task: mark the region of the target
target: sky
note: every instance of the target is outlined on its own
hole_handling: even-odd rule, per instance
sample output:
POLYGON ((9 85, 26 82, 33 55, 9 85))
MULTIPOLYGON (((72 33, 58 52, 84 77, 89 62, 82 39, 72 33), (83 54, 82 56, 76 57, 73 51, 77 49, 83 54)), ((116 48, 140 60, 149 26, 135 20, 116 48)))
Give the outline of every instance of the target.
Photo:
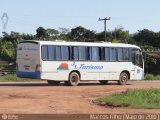
MULTIPOLYGON (((118 27, 122 27, 127 30, 131 33, 136 33, 138 30, 147 29, 157 32, 160 31, 160 13, 159 15, 160 9, 160 0, 0 0, 0 17, 2 18, 3 13, 7 13, 8 16, 7 33, 11 31, 30 34, 36 34, 36 29, 40 26, 47 28, 55 28, 53 29, 66 28, 71 29, 78 26, 82 26, 88 29, 93 30, 97 32, 100 32, 104 30, 104 24, 102 21, 98 21, 99 18, 111 17, 111 21, 107 21, 107 30, 109 31, 113 30, 118 27)), ((0 28, 0 36, 3 30, 2 19, 1 19, 0 28)))

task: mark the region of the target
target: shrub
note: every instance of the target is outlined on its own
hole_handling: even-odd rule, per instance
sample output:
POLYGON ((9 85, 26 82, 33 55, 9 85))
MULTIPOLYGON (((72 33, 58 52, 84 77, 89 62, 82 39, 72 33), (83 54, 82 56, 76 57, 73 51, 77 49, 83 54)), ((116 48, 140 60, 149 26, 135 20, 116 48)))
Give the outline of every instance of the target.
POLYGON ((160 80, 160 75, 147 74, 145 76, 145 80, 160 80))
POLYGON ((141 90, 129 90, 123 93, 119 94, 118 93, 108 96, 101 98, 99 98, 93 101, 95 103, 101 105, 105 105, 117 107, 127 107, 136 108, 153 109, 159 109, 160 107, 160 89, 143 89, 141 90))
POLYGON ((145 80, 154 80, 154 75, 152 74, 146 74, 145 76, 145 80))

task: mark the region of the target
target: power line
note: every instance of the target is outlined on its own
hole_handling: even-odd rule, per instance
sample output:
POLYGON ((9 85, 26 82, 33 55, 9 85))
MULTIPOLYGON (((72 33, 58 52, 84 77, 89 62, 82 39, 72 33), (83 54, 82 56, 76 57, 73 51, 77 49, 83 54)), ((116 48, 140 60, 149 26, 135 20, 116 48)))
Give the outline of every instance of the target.
POLYGON ((103 19, 100 19, 99 17, 99 21, 104 21, 104 27, 105 37, 105 41, 107 41, 106 38, 106 21, 111 19, 109 18, 111 17, 107 18, 107 17, 103 19))

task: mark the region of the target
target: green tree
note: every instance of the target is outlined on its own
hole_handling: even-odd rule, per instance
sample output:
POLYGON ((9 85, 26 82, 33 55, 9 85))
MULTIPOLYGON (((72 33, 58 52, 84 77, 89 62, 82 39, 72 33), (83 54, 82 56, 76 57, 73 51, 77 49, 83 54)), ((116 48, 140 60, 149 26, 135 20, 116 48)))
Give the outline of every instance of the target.
MULTIPOLYGON (((97 33, 96 36, 97 41, 105 41, 105 32, 99 32, 101 33, 97 33)), ((111 42, 113 39, 112 32, 106 32, 106 36, 107 42, 111 42)))
POLYGON ((125 31, 123 27, 118 27, 120 28, 114 28, 116 29, 112 32, 113 40, 116 40, 123 43, 128 43, 129 42, 130 34, 129 36, 129 31, 125 31))
POLYGON ((18 42, 22 40, 22 38, 20 34, 16 32, 13 32, 13 30, 10 34, 6 33, 3 33, 3 36, 0 42, 0 50, 1 48, 0 55, 1 59, 3 59, 9 61, 14 61, 16 58, 16 50, 18 42))
POLYGON ((59 28, 59 32, 60 34, 58 38, 58 39, 67 41, 73 39, 71 37, 70 30, 66 28, 59 28))
POLYGON ((48 34, 50 37, 54 36, 58 36, 59 35, 59 31, 55 29, 47 28, 49 29, 46 29, 47 36, 48 34))
POLYGON ((50 40, 54 40, 58 39, 59 35, 59 31, 55 29, 48 28, 47 30, 46 28, 47 37, 48 35, 47 39, 50 40))
POLYGON ((69 29, 65 28, 59 28, 60 35, 66 35, 71 31, 69 29))
POLYGON ((80 26, 72 29, 71 30, 71 35, 70 33, 72 40, 73 38, 73 41, 90 42, 96 41, 96 37, 95 32, 87 29, 83 27, 80 26))
POLYGON ((138 33, 134 34, 134 36, 133 37, 138 44, 143 45, 145 45, 143 44, 156 47, 160 47, 160 44, 158 44, 160 40, 160 33, 156 33, 147 29, 143 29, 145 30, 139 30, 138 33))
POLYGON ((30 34, 24 34, 24 32, 21 36, 23 40, 33 40, 34 39, 34 35, 30 34))
MULTIPOLYGON (((108 31, 106 32, 106 36, 107 42, 120 43, 118 42, 123 43, 128 43, 132 41, 130 40, 132 40, 130 35, 129 32, 130 31, 126 31, 122 28, 124 27, 118 27, 120 28, 115 28, 114 31, 108 31)), ((105 41, 104 35, 105 37, 105 32, 100 32, 102 33, 97 33, 96 36, 98 41, 105 41)))
POLYGON ((0 58, 7 61, 15 61, 16 54, 15 50, 16 52, 16 50, 12 43, 7 41, 0 41, 0 58))
POLYGON ((2 41, 6 41, 10 42, 15 45, 22 39, 21 35, 17 32, 10 31, 12 32, 10 34, 6 33, 3 33, 3 36, 2 41))
MULTIPOLYGON (((160 32, 156 33, 158 32, 154 32, 147 29, 142 29, 144 30, 139 30, 138 32, 133 35, 133 39, 135 40, 135 44, 139 45, 143 50, 144 51, 150 51, 160 48, 160 32)), ((144 62, 145 60, 145 72, 148 73, 156 74, 160 74, 159 65, 160 67, 160 59, 155 56, 145 55, 144 62)))
POLYGON ((48 36, 47 30, 42 27, 38 27, 40 28, 37 28, 36 33, 37 31, 36 36, 39 40, 46 40, 47 39, 49 35, 48 36))

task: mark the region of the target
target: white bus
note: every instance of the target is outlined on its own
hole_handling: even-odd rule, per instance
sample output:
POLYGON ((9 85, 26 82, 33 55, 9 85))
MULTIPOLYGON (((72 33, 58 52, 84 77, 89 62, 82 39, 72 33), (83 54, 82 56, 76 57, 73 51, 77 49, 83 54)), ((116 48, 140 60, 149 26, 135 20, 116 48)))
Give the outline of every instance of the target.
POLYGON ((102 84, 107 84, 108 81, 117 81, 121 85, 125 85, 128 80, 142 80, 144 77, 144 64, 141 49, 137 46, 128 44, 114 43, 109 43, 105 42, 101 43, 91 42, 78 42, 42 41, 38 41, 26 40, 28 41, 23 41, 18 44, 17 51, 17 69, 16 73, 18 77, 24 77, 29 78, 42 79, 47 80, 49 84, 53 85, 54 84, 58 84, 63 81, 67 84, 73 86, 78 85, 81 80, 98 80, 102 84))

